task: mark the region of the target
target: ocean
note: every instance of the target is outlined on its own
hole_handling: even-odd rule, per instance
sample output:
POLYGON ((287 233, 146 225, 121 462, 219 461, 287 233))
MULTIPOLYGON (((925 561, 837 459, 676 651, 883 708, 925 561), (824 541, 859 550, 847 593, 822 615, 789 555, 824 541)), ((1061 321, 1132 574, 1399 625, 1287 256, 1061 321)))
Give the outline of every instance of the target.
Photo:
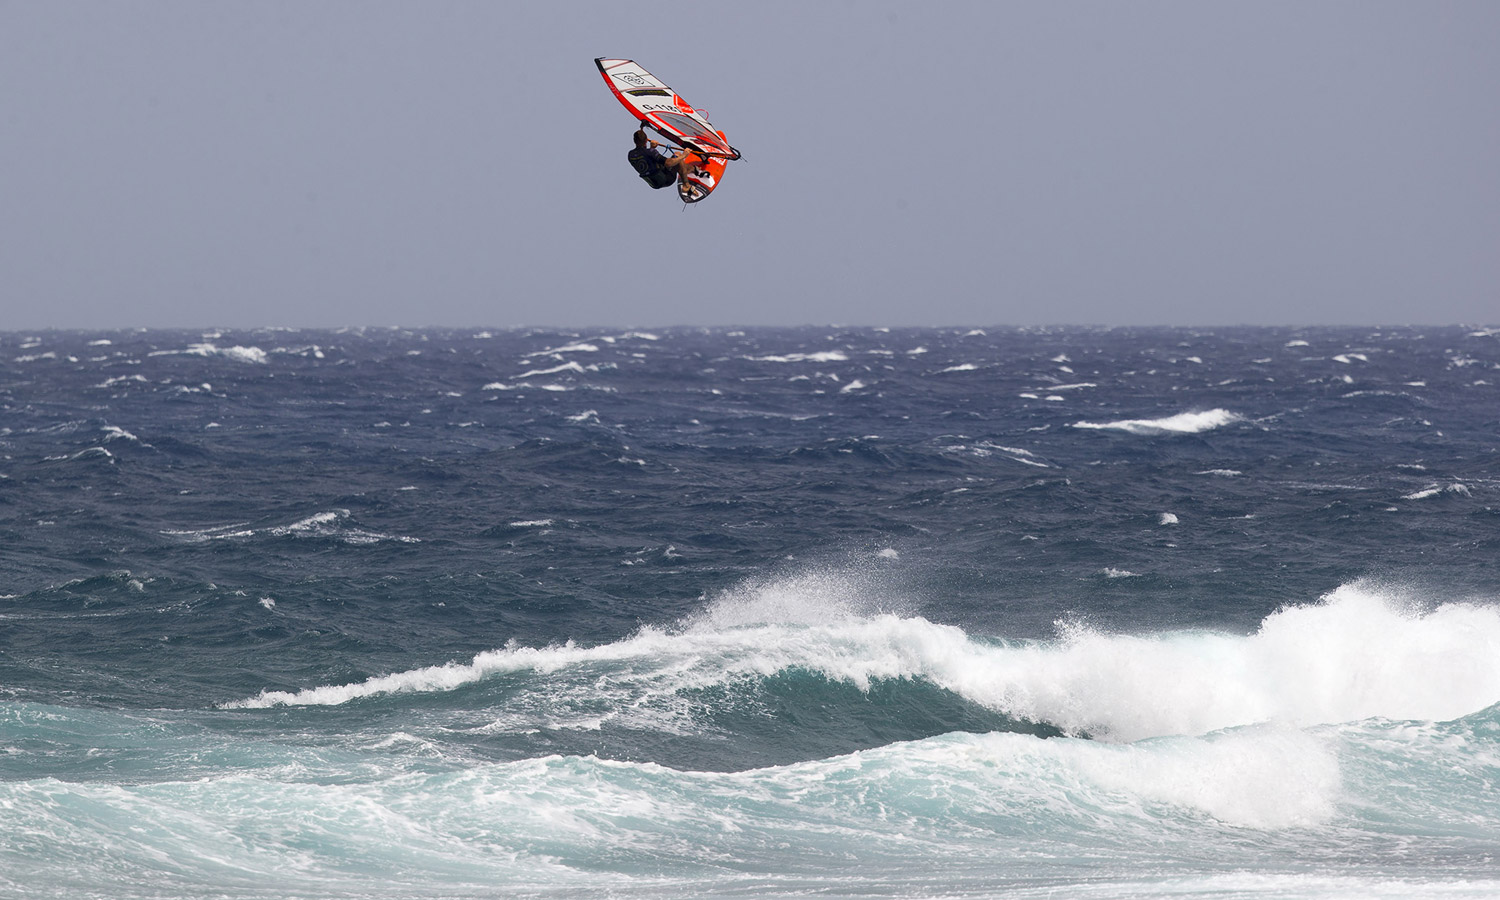
POLYGON ((0 332, 0 897, 11 898, 1475 898, 1500 896, 1500 328, 896 329, 895 328, 0 332))

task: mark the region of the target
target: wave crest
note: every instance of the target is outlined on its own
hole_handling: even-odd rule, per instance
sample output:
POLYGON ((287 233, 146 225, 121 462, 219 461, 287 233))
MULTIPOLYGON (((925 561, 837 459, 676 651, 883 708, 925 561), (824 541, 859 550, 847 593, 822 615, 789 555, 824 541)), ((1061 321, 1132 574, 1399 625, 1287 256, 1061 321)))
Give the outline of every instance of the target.
POLYGON ((1071 424, 1073 428, 1096 430, 1117 430, 1138 435, 1191 434, 1200 433, 1244 420, 1241 415, 1219 408, 1205 411, 1181 413, 1167 417, 1155 419, 1133 419, 1099 423, 1082 421, 1071 424))
POLYGON ((1268 616, 1253 635, 1184 630, 1141 635, 1107 633, 1078 622, 1060 622, 1055 640, 1008 641, 972 636, 956 627, 879 609, 870 581, 824 573, 752 585, 725 593, 673 629, 646 627, 624 640, 587 648, 569 644, 538 648, 510 646, 456 662, 294 692, 271 691, 226 705, 233 708, 341 704, 376 695, 444 692, 506 673, 535 672, 508 693, 499 728, 598 727, 600 721, 619 716, 681 734, 699 727, 703 700, 686 697, 796 670, 869 691, 876 683, 920 680, 1008 718, 1055 727, 1065 733, 1122 742, 1169 735, 1198 735, 1265 722, 1301 727, 1380 718, 1434 721, 1453 720, 1500 702, 1500 608, 1466 602, 1423 607, 1393 590, 1366 583, 1347 584, 1313 604, 1288 606, 1268 616))

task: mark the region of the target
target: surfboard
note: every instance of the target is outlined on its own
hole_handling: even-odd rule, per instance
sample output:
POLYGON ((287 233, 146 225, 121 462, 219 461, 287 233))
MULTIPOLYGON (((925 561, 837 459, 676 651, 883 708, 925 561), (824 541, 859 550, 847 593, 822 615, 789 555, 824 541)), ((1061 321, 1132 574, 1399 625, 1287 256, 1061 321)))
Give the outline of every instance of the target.
POLYGON ((723 132, 710 124, 705 111, 693 107, 670 87, 631 59, 596 58, 595 62, 605 82, 619 102, 638 120, 678 147, 692 151, 696 160, 691 174, 678 182, 678 194, 686 204, 701 201, 719 185, 729 161, 740 159, 740 152, 729 144, 723 132))

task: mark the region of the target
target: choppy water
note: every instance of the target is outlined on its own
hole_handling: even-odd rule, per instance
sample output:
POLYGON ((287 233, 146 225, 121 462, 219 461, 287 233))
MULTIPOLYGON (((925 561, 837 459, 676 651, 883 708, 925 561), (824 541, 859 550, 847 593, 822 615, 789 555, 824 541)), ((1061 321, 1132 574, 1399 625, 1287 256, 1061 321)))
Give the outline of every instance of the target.
POLYGON ((699 897, 1493 897, 1500 887, 1500 330, 1434 329, 1011 330, 307 331, 0 334, 0 897, 134 898, 699 897))

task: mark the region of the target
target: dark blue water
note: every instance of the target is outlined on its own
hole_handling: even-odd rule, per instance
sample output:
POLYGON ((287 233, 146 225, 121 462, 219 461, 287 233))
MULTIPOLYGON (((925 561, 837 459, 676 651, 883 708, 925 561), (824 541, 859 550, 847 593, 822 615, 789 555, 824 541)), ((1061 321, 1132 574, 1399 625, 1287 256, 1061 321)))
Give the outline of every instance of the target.
POLYGON ((1493 896, 1500 890, 1500 331, 1476 328, 821 330, 60 332, 0 335, 0 896, 26 897, 959 896, 1493 896))

